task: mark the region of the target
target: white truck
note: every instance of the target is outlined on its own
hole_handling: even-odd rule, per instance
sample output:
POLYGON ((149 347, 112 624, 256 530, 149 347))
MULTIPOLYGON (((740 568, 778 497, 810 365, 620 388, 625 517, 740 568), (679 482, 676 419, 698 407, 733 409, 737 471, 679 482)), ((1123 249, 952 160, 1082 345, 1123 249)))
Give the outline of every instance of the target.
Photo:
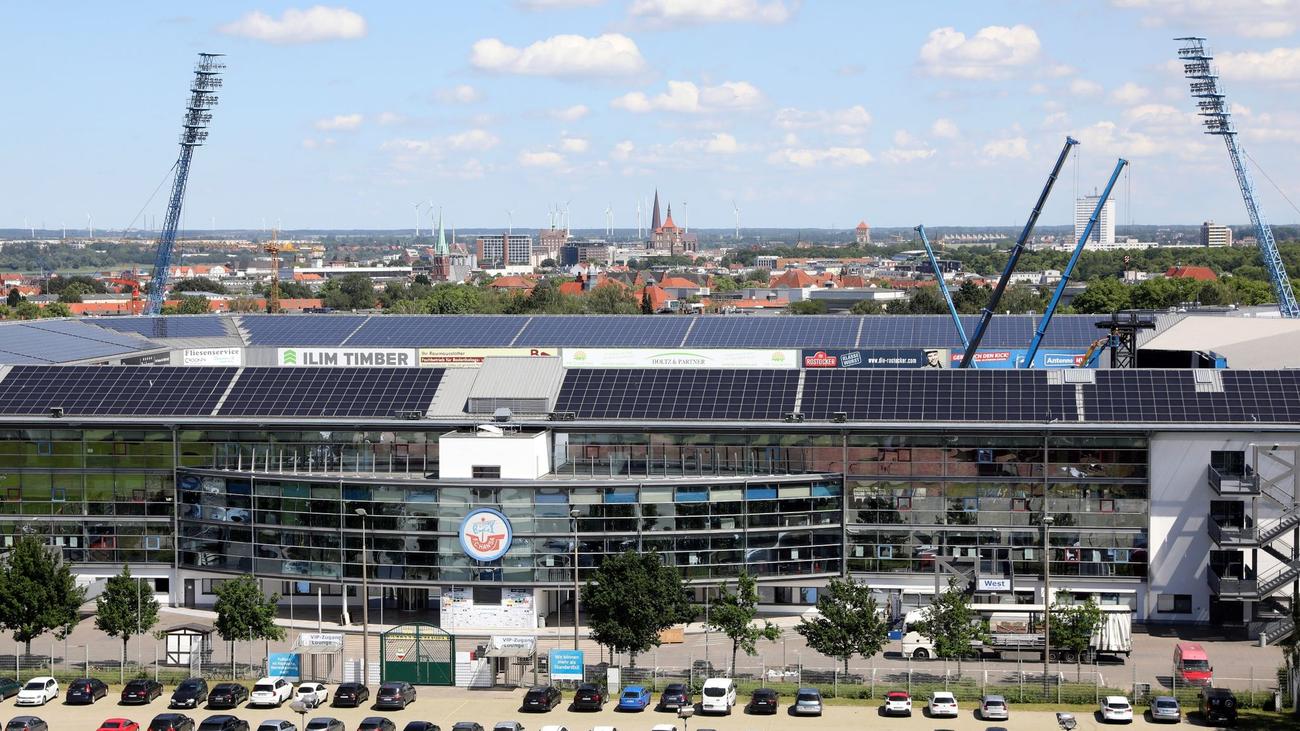
MULTIPOLYGON (((1041 657, 1045 646, 1042 624, 1043 605, 974 604, 970 607, 988 624, 989 643, 976 642, 974 650, 982 657, 999 657, 1008 652, 1034 653, 1041 657)), ((1102 622, 1093 635, 1090 646, 1081 659, 1088 663, 1099 655, 1129 655, 1132 649, 1132 610, 1127 607, 1107 607, 1102 608, 1102 622)), ((914 625, 924 620, 926 609, 908 612, 905 621, 906 631, 902 639, 902 655, 916 659, 929 659, 938 657, 933 641, 913 629, 914 625)), ((1051 655, 1053 660, 1072 662, 1076 660, 1074 652, 1053 644, 1051 655)))

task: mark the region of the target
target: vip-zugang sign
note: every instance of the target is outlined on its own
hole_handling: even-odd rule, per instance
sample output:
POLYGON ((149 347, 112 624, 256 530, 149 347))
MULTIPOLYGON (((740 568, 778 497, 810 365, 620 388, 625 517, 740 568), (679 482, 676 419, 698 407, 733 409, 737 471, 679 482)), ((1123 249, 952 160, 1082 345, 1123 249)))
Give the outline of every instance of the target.
POLYGON ((509 550, 512 540, 512 530, 510 522, 502 513, 490 508, 478 508, 468 513, 461 523, 459 530, 459 540, 465 554, 472 559, 485 562, 493 561, 502 557, 509 550))

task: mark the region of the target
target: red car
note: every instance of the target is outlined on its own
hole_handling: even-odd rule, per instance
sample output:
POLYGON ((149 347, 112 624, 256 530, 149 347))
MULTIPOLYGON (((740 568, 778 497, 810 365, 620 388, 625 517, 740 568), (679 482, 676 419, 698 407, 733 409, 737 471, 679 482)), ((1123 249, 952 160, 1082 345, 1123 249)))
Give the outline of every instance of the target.
POLYGON ((109 718, 99 725, 98 731, 140 731, 139 724, 131 720, 123 718, 109 718))

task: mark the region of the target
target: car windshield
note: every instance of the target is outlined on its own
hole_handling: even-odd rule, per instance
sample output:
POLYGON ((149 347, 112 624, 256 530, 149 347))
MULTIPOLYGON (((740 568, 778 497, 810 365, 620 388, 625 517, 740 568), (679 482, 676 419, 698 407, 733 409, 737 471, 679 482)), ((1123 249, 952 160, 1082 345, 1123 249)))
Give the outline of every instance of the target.
POLYGON ((330 724, 328 720, 318 719, 314 719, 307 724, 307 729, 325 729, 329 728, 330 724))
POLYGON ((933 699, 935 703, 950 703, 954 702, 954 698, 951 696, 939 695, 935 695, 933 699))
POLYGON ((43 690, 46 686, 45 682, 41 681, 30 681, 25 687, 26 690, 43 690))
POLYGON ((1127 702, 1119 701, 1113 701, 1108 703, 1108 705, 1111 709, 1118 710, 1127 710, 1129 706, 1127 702))
POLYGON ((626 699, 637 699, 641 694, 637 691, 625 691, 622 697, 626 699))
POLYGON ((196 690, 200 687, 200 681, 186 680, 181 683, 178 687, 177 690, 191 691, 196 690))
POLYGON ((101 728, 108 728, 112 729, 115 728, 119 728, 123 725, 119 722, 110 720, 104 722, 101 726, 101 728))
POLYGON ((904 701, 908 700, 908 696, 904 694, 887 694, 887 700, 894 701, 904 701))
POLYGON ((1183 660, 1182 665, 1184 670, 1195 671, 1205 671, 1210 669, 1208 660, 1183 660))
POLYGON ((1158 700, 1155 704, 1157 708, 1170 709, 1177 708, 1177 702, 1173 700, 1158 700))
POLYGON ((725 688, 718 686, 714 686, 710 687, 706 687, 703 691, 704 695, 712 697, 720 697, 726 695, 726 691, 725 688))
POLYGON ((817 693, 806 692, 798 693, 797 700, 800 701, 815 701, 819 700, 817 693))
POLYGON ((274 692, 274 686, 270 684, 258 684, 254 686, 254 692, 274 692))
POLYGON ((984 702, 986 707, 995 708, 999 708, 1004 706, 1004 702, 1000 700, 988 700, 984 702))

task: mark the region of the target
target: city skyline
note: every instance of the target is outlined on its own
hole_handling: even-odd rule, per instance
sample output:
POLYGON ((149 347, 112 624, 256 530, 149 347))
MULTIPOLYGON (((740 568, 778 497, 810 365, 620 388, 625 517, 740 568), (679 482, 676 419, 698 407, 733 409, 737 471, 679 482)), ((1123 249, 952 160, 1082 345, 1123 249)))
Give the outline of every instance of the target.
POLYGON ((1300 140, 1300 42, 1295 1, 1204 4, 1195 0, 1113 0, 1105 5, 1077 2, 905 8, 840 2, 522 0, 440 8, 353 2, 336 6, 246 3, 192 7, 184 18, 162 2, 118 7, 5 7, 2 57, 24 75, 12 91, 10 173, 0 185, 0 227, 123 228, 141 211, 160 218, 166 196, 150 197, 175 160, 178 123, 196 52, 225 52, 229 66, 207 145, 196 151, 183 228, 257 229, 269 222, 290 229, 410 229, 417 201, 428 229, 430 201, 459 227, 544 227, 551 209, 568 205, 574 228, 604 229, 608 206, 616 229, 636 229, 636 206, 658 192, 692 228, 730 229, 738 206, 742 227, 850 229, 862 218, 876 228, 928 225, 1011 226, 1022 222, 1066 133, 1083 141, 1042 218, 1043 225, 1069 225, 1076 198, 1098 186, 1118 155, 1130 159, 1132 172, 1116 190, 1115 224, 1241 224, 1247 219, 1221 142, 1202 134, 1176 58, 1175 35, 1207 35, 1246 146, 1266 166, 1255 174, 1264 209, 1275 223, 1293 222, 1300 176, 1293 145, 1300 140), (43 44, 55 29, 65 41, 56 57, 43 44))

